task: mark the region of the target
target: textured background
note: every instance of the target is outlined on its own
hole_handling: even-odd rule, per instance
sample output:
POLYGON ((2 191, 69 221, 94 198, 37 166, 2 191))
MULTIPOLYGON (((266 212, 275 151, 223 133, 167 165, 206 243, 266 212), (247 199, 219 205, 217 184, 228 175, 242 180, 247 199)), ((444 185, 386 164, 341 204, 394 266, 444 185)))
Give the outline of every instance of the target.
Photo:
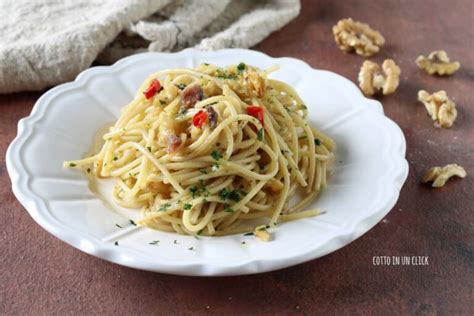
POLYGON ((333 254, 301 265, 274 272, 250 276, 215 278, 180 277, 134 270, 103 261, 74 249, 47 233, 34 222, 13 196, 4 161, 6 148, 15 135, 17 121, 29 114, 33 105, 42 93, 25 93, 0 96, 0 232, 0 314, 76 314, 111 313, 236 314, 250 312, 265 314, 315 313, 344 314, 474 314, 474 237, 473 212, 474 94, 472 90, 474 78, 474 2, 469 0, 459 1, 319 1, 304 1, 301 15, 281 31, 275 33, 255 48, 273 56, 289 56, 303 59, 314 67, 334 71, 355 80, 363 59, 359 56, 343 54, 334 43, 331 28, 339 19, 351 16, 366 22, 384 34, 387 44, 373 60, 380 61, 388 56, 394 58, 402 69, 402 82, 396 94, 382 99, 386 114, 400 125, 407 139, 407 158, 410 164, 410 173, 397 204, 384 220, 361 238, 333 254), (416 102, 417 91, 422 88, 430 91, 445 89, 458 105, 459 116, 452 130, 443 130, 434 128, 422 105, 416 102), (441 48, 463 64, 461 70, 450 78, 430 77, 417 69, 414 61, 417 56, 441 48), (435 190, 418 183, 426 167, 456 162, 466 167, 468 178, 451 180, 444 189, 435 190), (429 266, 373 266, 372 257, 383 255, 429 255, 429 266))

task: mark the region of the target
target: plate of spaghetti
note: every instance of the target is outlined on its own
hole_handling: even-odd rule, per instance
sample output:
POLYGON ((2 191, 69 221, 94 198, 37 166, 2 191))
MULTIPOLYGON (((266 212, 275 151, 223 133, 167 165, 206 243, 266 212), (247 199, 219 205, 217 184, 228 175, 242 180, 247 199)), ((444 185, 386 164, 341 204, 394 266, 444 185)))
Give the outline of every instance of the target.
POLYGON ((20 121, 18 135, 7 151, 7 164, 15 195, 37 222, 55 236, 83 251, 116 263, 145 270, 186 275, 231 275, 256 273, 278 269, 314 259, 341 248, 366 232, 385 216, 395 203, 409 170, 405 157, 405 140, 399 127, 384 115, 380 102, 364 98, 356 86, 346 79, 331 72, 313 69, 303 62, 290 58, 273 58, 255 51, 235 49, 207 52, 188 49, 178 53, 146 53, 125 58, 112 66, 91 68, 80 74, 75 81, 51 89, 39 99, 30 116, 20 121))

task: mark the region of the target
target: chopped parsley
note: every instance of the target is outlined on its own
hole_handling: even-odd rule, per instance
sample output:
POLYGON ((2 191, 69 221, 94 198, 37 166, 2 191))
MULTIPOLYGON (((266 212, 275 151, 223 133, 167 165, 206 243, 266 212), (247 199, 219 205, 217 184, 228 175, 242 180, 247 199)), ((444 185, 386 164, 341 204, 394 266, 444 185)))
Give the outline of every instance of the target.
POLYGON ((244 236, 252 236, 255 234, 252 232, 247 232, 249 233, 245 233, 244 236))
POLYGON ((264 129, 262 128, 258 130, 257 134, 257 138, 259 141, 263 141, 264 137, 264 129))
POLYGON ((150 153, 152 150, 152 149, 149 145, 147 148, 150 153))
POLYGON ((216 162, 213 163, 211 169, 213 171, 217 171, 220 167, 219 162, 218 164, 219 159, 223 158, 222 157, 222 154, 217 150, 213 150, 210 155, 216 162))
POLYGON ((244 241, 242 241, 241 244, 244 245, 247 243, 244 241))
POLYGON ((160 241, 159 240, 155 240, 149 243, 151 245, 158 245, 160 241))
POLYGON ((118 159, 118 157, 114 157, 113 160, 113 161, 117 161, 118 159))
POLYGON ((302 110, 307 110, 307 106, 305 104, 301 104, 300 107, 302 110))
POLYGON ((224 211, 229 213, 233 213, 235 211, 227 204, 225 204, 224 207, 224 211))
POLYGON ((120 246, 119 245, 118 241, 115 241, 114 245, 116 246, 120 246))
POLYGON ((130 224, 134 226, 137 226, 135 222, 133 220, 129 219, 130 224))
POLYGON ((121 228, 123 227, 118 224, 115 224, 115 226, 119 227, 117 228, 121 228))
POLYGON ((239 189, 230 190, 226 188, 225 188, 220 191, 219 190, 219 195, 222 200, 231 200, 237 202, 239 202, 241 198, 240 195, 241 191, 243 194, 243 191, 239 189))
POLYGON ((205 196, 209 196, 209 192, 206 187, 205 187, 203 182, 201 182, 201 186, 200 187, 194 186, 190 187, 189 190, 191 194, 192 198, 196 198, 195 197, 200 195, 204 193, 206 193, 205 196))
POLYGON ((316 139, 315 137, 314 142, 316 146, 320 146, 321 145, 321 141, 317 138, 316 139))
POLYGON ((190 203, 185 203, 183 207, 184 210, 190 210, 192 208, 192 204, 190 203))
POLYGON ((208 173, 207 169, 203 168, 204 169, 200 169, 200 172, 203 174, 208 174, 208 173))
POLYGON ((170 206, 171 208, 171 204, 170 203, 166 203, 162 205, 158 210, 159 211, 166 211, 170 206))
POLYGON ((91 168, 87 168, 87 173, 90 173, 91 172, 91 168))
POLYGON ((203 229, 202 229, 198 231, 197 234, 198 236, 202 235, 203 229))
POLYGON ((193 251, 194 249, 194 247, 189 247, 188 250, 193 251))
POLYGON ((237 75, 232 73, 228 73, 221 69, 217 69, 216 74, 217 78, 224 79, 236 80, 238 77, 237 75))
POLYGON ((217 150, 213 150, 210 155, 211 155, 212 158, 217 161, 218 160, 221 158, 222 158, 222 154, 217 150))
POLYGON ((75 167, 78 166, 74 163, 69 163, 69 167, 75 167))
POLYGON ((195 186, 191 187, 189 189, 190 193, 191 191, 192 198, 195 198, 198 192, 198 188, 195 186))
POLYGON ((181 90, 184 90, 186 87, 186 85, 182 83, 178 84, 175 86, 177 87, 181 90))
POLYGON ((244 62, 243 64, 242 62, 238 64, 237 69, 239 73, 241 73, 245 70, 246 66, 244 62))
POLYGON ((162 105, 166 105, 166 101, 160 100, 160 104, 162 105))
POLYGON ((223 189, 219 192, 220 199, 221 198, 223 200, 227 199, 229 192, 229 190, 225 188, 223 189))
POLYGON ((211 65, 208 63, 203 63, 203 65, 207 66, 211 65))

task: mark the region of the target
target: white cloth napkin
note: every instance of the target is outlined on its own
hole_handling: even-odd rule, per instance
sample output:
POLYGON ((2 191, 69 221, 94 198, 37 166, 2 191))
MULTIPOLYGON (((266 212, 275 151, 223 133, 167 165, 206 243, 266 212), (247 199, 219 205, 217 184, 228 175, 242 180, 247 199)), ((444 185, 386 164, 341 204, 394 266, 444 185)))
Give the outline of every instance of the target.
POLYGON ((188 47, 195 47, 205 50, 211 50, 229 47, 247 48, 258 43, 272 32, 279 29, 298 15, 300 8, 299 0, 95 0, 44 0, 40 1, 12 0, 1 0, 0 5, 0 94, 25 90, 38 90, 74 79, 78 73, 87 68, 96 60, 101 63, 111 63, 125 56, 139 52, 150 51, 176 51, 188 47))

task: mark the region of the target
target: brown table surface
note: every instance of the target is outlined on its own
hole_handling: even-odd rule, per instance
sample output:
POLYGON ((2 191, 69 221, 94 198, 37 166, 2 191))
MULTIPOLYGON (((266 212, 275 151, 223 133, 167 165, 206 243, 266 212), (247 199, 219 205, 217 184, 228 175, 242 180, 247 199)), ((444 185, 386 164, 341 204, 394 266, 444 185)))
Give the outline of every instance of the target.
POLYGON ((341 250, 316 260, 278 271, 248 276, 208 278, 175 276, 135 270, 107 262, 78 251, 49 234, 37 225, 14 197, 4 161, 7 147, 16 134, 18 120, 28 115, 37 99, 44 92, 22 93, 0 96, 0 160, 0 225, 2 237, 0 243, 0 314, 85 314, 98 313, 189 314, 241 314, 248 312, 267 314, 316 313, 355 314, 473 314, 474 263, 473 206, 474 96, 472 91, 474 78, 474 2, 469 0, 459 1, 338 1, 304 1, 300 16, 280 31, 273 34, 254 48, 273 56, 290 56, 304 60, 316 68, 331 70, 355 81, 363 58, 342 53, 335 44, 331 29, 338 20, 349 16, 366 22, 383 33, 387 43, 381 53, 371 59, 378 61, 392 57, 402 68, 401 85, 396 93, 382 99, 386 115, 400 125, 406 137, 410 172, 397 204, 384 220, 363 236, 341 250), (456 102, 459 116, 453 128, 447 130, 434 128, 422 105, 416 101, 418 89, 434 90, 445 89, 456 102), (442 48, 462 64, 461 70, 450 78, 431 77, 417 69, 414 61, 417 56, 442 48), (434 190, 418 182, 426 168, 454 162, 461 164, 468 172, 468 178, 451 180, 443 189, 434 190), (373 266, 373 256, 429 256, 428 266, 373 266))

